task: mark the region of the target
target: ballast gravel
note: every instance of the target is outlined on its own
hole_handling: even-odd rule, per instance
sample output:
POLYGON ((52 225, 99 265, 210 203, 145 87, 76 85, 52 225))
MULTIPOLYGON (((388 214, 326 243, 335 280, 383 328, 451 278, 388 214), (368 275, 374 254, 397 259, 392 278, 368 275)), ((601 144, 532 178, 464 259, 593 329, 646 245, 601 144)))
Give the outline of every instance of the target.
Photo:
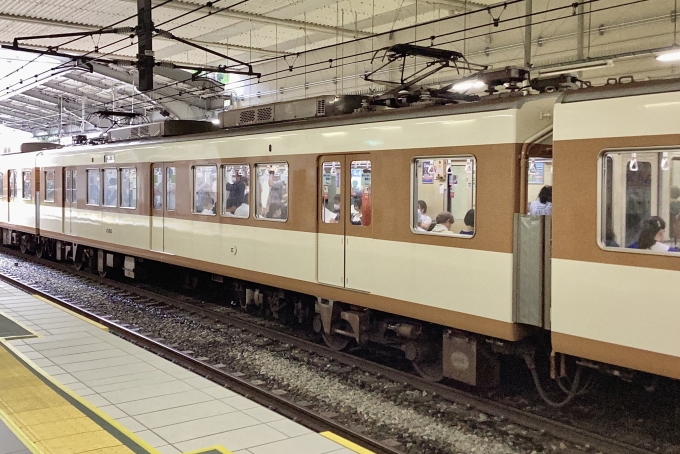
POLYGON ((445 453, 467 454, 471 453, 498 454, 534 453, 558 451, 567 452, 564 444, 539 434, 532 434, 494 417, 433 398, 417 390, 400 387, 389 381, 367 377, 363 372, 351 369, 342 373, 331 373, 333 362, 310 358, 305 352, 272 343, 237 329, 215 326, 214 322, 146 305, 130 298, 112 293, 103 286, 88 284, 81 278, 0 253, 0 271, 99 314, 136 327, 149 336, 163 339, 166 344, 178 345, 180 349, 193 351, 194 356, 205 356, 215 363, 225 364, 231 372, 241 372, 251 379, 261 380, 270 387, 285 391, 290 399, 311 402, 316 410, 334 414, 336 420, 351 427, 360 428, 377 440, 395 439, 410 453, 426 454, 445 453))

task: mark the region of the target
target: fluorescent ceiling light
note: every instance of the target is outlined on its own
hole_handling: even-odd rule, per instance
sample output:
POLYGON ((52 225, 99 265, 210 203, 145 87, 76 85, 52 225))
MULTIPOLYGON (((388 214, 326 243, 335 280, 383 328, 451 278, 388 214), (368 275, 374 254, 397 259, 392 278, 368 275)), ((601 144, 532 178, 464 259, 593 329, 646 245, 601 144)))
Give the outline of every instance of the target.
POLYGON ((675 49, 670 51, 661 53, 662 54, 657 55, 656 59, 663 62, 674 61, 680 60, 680 49, 675 49))
POLYGON ((539 70, 539 76, 552 76, 581 71, 597 69, 613 66, 613 60, 602 60, 585 63, 569 65, 553 68, 547 68, 543 70, 539 70))
POLYGON ((452 88, 454 91, 458 91, 460 92, 469 90, 473 88, 480 88, 485 86, 484 82, 477 80, 468 80, 454 85, 452 88))

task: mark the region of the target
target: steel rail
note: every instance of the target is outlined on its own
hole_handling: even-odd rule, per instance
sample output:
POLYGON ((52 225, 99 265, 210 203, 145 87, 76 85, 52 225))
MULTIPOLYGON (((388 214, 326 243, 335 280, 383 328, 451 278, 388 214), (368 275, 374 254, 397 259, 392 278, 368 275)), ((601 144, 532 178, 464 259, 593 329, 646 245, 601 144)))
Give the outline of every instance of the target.
MULTIPOLYGON (((323 345, 309 341, 248 321, 190 303, 86 272, 76 270, 70 266, 23 254, 12 249, 2 248, 4 252, 76 275, 95 282, 171 306, 189 313, 215 320, 225 325, 246 330, 282 343, 286 343, 305 351, 334 360, 346 366, 355 367, 370 373, 381 375, 390 380, 408 385, 419 390, 437 394, 444 399, 457 404, 474 408, 481 412, 505 419, 524 428, 545 433, 564 441, 592 448, 604 454, 655 454, 655 451, 631 445, 622 441, 608 437, 541 416, 486 398, 441 384, 430 382, 418 376, 397 370, 351 354, 332 350, 323 345)), ((98 316, 91 314, 95 319, 99 320, 98 316)))

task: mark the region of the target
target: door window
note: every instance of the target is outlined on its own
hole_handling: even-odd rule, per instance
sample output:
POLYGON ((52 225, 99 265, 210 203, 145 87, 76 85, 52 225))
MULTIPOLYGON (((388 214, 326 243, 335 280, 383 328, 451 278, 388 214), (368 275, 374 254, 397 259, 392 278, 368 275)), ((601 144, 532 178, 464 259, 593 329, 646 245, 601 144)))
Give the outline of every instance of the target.
POLYGON ((16 184, 16 175, 17 171, 15 170, 10 170, 9 173, 9 195, 10 199, 12 199, 16 197, 16 193, 17 189, 16 184))
POLYGON ((348 206, 351 224, 358 226, 370 226, 372 215, 372 198, 371 161, 357 161, 351 161, 350 169, 351 175, 349 204, 348 206))
POLYGON ((156 210, 161 210, 163 207, 163 173, 161 167, 154 167, 153 172, 153 208, 156 210))
POLYGON ((22 174, 22 196, 24 200, 30 200, 31 198, 31 172, 29 171, 23 171, 22 174))
POLYGON ((166 205, 168 211, 174 211, 176 204, 176 167, 168 167, 166 170, 166 205))
POLYGON ((337 223, 342 221, 341 212, 341 200, 342 188, 341 163, 337 161, 322 162, 322 196, 321 221, 325 223, 337 223))

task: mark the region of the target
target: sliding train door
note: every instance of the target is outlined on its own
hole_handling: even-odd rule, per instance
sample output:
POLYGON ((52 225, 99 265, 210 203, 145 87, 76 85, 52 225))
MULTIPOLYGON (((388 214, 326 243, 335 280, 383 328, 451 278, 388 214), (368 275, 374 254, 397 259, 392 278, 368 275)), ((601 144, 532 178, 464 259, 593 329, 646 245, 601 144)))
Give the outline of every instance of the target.
POLYGON ((150 230, 151 234, 150 245, 151 250, 162 252, 165 250, 165 219, 169 213, 175 211, 175 199, 176 167, 171 163, 159 163, 152 165, 151 170, 152 191, 151 204, 151 226, 150 230))
POLYGON ((371 279, 372 248, 371 205, 371 162, 368 155, 330 155, 321 157, 319 161, 319 194, 317 244, 317 279, 319 283, 368 292, 371 279))
POLYGON ((77 170, 71 167, 67 167, 63 169, 64 174, 63 183, 64 187, 63 196, 63 224, 62 233, 72 235, 72 218, 75 214, 75 211, 77 207, 77 185, 76 181, 77 177, 77 170))
POLYGON ((342 178, 345 174, 345 155, 332 155, 330 156, 322 156, 319 161, 320 178, 319 183, 319 213, 317 219, 318 224, 317 233, 317 279, 319 283, 341 287, 345 286, 345 224, 342 215, 346 208, 340 201, 344 198, 343 189, 343 182, 342 178))

